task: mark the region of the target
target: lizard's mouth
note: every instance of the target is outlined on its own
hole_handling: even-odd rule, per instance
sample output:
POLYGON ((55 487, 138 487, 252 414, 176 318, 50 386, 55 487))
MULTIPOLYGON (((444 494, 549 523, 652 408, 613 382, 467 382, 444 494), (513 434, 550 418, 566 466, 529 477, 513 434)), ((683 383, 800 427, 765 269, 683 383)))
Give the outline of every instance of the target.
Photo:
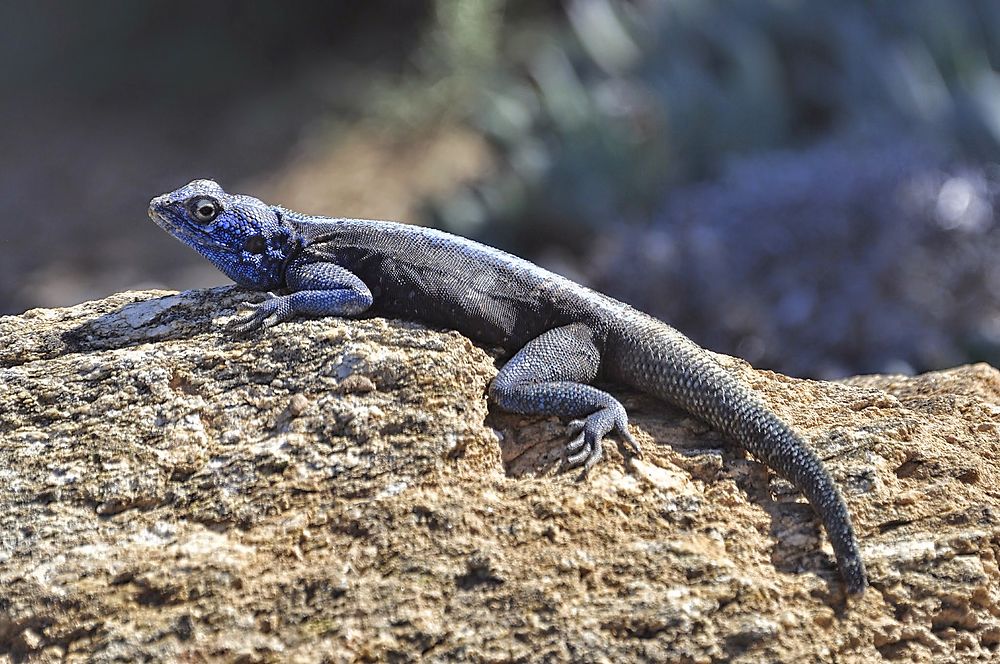
POLYGON ((222 251, 228 251, 229 247, 215 240, 202 228, 193 228, 167 204, 161 202, 160 197, 152 200, 148 209, 148 215, 152 221, 165 231, 181 241, 191 245, 204 247, 222 251))

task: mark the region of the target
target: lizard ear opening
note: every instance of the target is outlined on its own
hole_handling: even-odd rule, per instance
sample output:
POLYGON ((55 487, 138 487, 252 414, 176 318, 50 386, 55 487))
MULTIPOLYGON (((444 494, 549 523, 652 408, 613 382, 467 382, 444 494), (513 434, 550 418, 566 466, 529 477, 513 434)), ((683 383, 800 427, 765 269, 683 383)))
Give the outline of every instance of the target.
POLYGON ((243 244, 243 250, 253 254, 260 254, 265 252, 267 248, 267 244, 265 238, 261 235, 257 234, 246 238, 243 244))

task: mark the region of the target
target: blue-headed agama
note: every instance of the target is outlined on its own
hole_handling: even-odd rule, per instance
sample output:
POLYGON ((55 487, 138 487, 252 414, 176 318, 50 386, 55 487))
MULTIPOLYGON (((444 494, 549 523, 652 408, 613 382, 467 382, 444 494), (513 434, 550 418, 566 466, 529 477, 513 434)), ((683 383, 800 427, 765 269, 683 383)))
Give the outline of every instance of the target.
POLYGON ((819 458, 759 397, 707 352, 674 328, 627 305, 500 250, 438 230, 385 221, 308 216, 243 195, 228 194, 213 180, 199 180, 150 201, 149 216, 166 231, 202 254, 239 285, 268 295, 228 325, 233 334, 250 334, 300 315, 352 317, 367 313, 409 319, 453 329, 483 344, 500 347, 513 354, 490 385, 489 396, 502 409, 518 413, 553 415, 571 419, 566 462, 587 472, 603 455, 603 438, 616 434, 628 452, 639 456, 639 446, 629 430, 626 410, 614 396, 590 384, 601 379, 628 385, 685 409, 732 439, 803 492, 827 529, 848 594, 861 595, 868 582, 846 504, 819 458))

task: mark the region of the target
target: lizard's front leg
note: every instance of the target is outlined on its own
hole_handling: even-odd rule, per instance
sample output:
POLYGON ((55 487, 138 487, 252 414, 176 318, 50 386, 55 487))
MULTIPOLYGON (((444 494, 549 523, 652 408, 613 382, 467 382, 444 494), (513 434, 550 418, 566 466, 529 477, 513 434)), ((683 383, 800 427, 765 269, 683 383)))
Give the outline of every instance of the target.
POLYGON ((244 305, 251 311, 234 319, 227 325, 227 329, 238 334, 245 334, 269 327, 289 319, 298 314, 316 316, 356 316, 369 308, 373 300, 370 290, 361 279, 346 269, 333 263, 317 262, 290 266, 286 275, 286 283, 291 293, 284 295, 269 294, 263 302, 244 305))
POLYGON ((490 387, 491 398, 504 410, 525 414, 542 414, 576 418, 570 424, 571 433, 577 436, 566 445, 568 464, 572 467, 583 465, 582 478, 603 455, 603 438, 613 430, 619 434, 630 451, 637 456, 641 455, 638 443, 629 432, 626 412, 620 402, 611 395, 588 384, 596 377, 600 363, 600 353, 594 342, 592 331, 586 324, 578 323, 550 330, 527 343, 500 371, 490 387))

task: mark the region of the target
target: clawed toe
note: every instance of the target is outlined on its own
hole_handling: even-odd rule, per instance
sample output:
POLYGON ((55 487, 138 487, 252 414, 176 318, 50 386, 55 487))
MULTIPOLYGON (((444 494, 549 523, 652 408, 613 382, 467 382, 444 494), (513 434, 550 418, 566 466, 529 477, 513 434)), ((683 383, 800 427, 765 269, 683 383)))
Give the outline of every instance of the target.
MULTIPOLYGON (((584 448, 578 452, 568 455, 566 459, 567 463, 570 468, 574 468, 584 464, 587 469, 597 461, 590 462, 594 455, 590 446, 584 446, 584 448)), ((599 459, 601 453, 599 451, 596 459, 599 459)), ((566 451, 569 452, 568 446, 566 451)))
POLYGON ((263 326, 263 321, 257 321, 257 315, 253 314, 248 316, 241 316, 233 319, 228 322, 225 327, 226 331, 236 335, 243 336, 247 335, 259 329, 263 326))
POLYGON ((568 428, 571 435, 575 433, 575 437, 566 444, 566 463, 568 467, 573 468, 583 466, 582 471, 578 479, 582 480, 586 477, 590 470, 603 456, 602 432, 588 420, 575 420, 569 423, 568 428))
POLYGON ((570 459, 574 458, 582 449, 585 454, 587 451, 587 446, 585 426, 586 424, 584 420, 573 420, 567 426, 568 434, 574 437, 566 444, 565 448, 570 459))
POLYGON ((226 324, 225 329, 229 332, 237 335, 244 336, 264 328, 269 327, 268 320, 274 316, 260 310, 259 306, 247 314, 235 317, 226 324))
POLYGON ((267 303, 279 297, 269 292, 264 292, 262 300, 257 302, 251 301, 244 301, 238 304, 237 308, 245 312, 251 312, 259 310, 263 306, 269 304, 267 303))
POLYGON ((290 315, 290 311, 285 311, 281 305, 280 298, 271 293, 266 293, 263 302, 244 302, 238 307, 246 313, 235 317, 227 323, 226 330, 231 333, 242 336, 270 327, 282 321, 290 315))
POLYGON ((600 411, 584 419, 576 419, 568 423, 567 430, 572 439, 565 445, 567 466, 573 468, 583 466, 579 480, 585 478, 591 469, 603 456, 603 441, 608 432, 615 431, 620 437, 622 447, 630 454, 639 459, 642 455, 640 445, 628 429, 627 420, 623 412, 612 419, 607 411, 600 411))
POLYGON ((636 458, 642 458, 642 452, 640 444, 638 442, 628 429, 626 424, 626 426, 619 429, 619 434, 626 449, 636 458))

